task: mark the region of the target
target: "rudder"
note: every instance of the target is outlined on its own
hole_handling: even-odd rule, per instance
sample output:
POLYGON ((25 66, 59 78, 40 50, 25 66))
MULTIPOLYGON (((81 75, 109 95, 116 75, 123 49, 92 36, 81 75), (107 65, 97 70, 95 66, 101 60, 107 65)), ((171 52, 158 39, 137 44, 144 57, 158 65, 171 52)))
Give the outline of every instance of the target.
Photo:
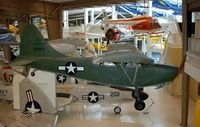
POLYGON ((41 57, 50 57, 48 56, 55 57, 64 56, 64 55, 60 53, 50 46, 46 40, 44 38, 40 32, 34 25, 30 24, 28 25, 27 25, 23 31, 22 36, 21 42, 20 45, 20 56, 24 56, 41 57))

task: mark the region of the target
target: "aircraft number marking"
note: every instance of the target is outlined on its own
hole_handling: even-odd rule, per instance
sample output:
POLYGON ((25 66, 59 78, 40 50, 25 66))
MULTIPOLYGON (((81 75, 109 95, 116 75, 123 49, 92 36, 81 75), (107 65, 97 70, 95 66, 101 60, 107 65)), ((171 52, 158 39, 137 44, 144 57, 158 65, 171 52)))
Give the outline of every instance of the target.
POLYGON ((110 92, 110 96, 112 97, 116 97, 120 96, 120 92, 110 92))
POLYGON ((8 90, 4 90, 0 89, 0 96, 5 96, 8 92, 8 90))

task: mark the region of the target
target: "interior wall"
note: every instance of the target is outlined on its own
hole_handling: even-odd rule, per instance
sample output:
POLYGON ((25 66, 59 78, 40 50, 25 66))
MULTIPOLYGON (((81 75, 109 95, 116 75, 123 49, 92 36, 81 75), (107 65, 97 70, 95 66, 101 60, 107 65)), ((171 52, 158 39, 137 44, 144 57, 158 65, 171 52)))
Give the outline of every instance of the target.
MULTIPOLYGON (((10 13, 16 13, 16 17, 23 18, 22 15, 35 15, 45 17, 47 21, 48 36, 50 40, 63 38, 62 37, 62 25, 60 15, 60 4, 41 1, 28 0, 20 0, 20 2, 15 0, 1 0, 0 5, 0 10, 2 11, 6 11, 10 13)), ((19 18, 20 29, 21 27, 20 32, 23 29, 28 21, 24 21, 24 19, 22 19, 22 22, 19 18)), ((9 18, 9 15, 8 16, 9 18)))

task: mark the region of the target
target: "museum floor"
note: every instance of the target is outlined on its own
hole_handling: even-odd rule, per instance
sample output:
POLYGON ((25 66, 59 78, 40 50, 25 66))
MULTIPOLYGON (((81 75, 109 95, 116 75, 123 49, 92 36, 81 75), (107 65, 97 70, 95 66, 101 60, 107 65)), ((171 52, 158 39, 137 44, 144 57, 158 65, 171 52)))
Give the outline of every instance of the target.
MULTIPOLYGON (((144 90, 149 93, 150 97, 146 102, 147 107, 152 104, 152 99, 155 103, 149 108, 149 110, 145 112, 139 112, 135 110, 132 103, 126 103, 121 105, 122 111, 120 115, 114 114, 113 110, 114 106, 110 105, 105 106, 95 105, 90 105, 86 106, 82 105, 75 105, 67 106, 63 112, 59 112, 58 123, 58 127, 117 127, 180 127, 181 102, 181 98, 179 97, 170 96, 164 89, 156 89, 153 87, 144 90)), ((0 127, 6 127, 4 125, 8 125, 7 127, 14 127, 17 125, 20 127, 25 127, 29 126, 34 127, 40 127, 39 122, 43 123, 43 127, 45 125, 49 126, 49 122, 45 119, 50 116, 44 116, 35 114, 32 116, 40 116, 36 118, 30 117, 26 120, 22 116, 22 112, 16 110, 12 111, 12 105, 4 102, 0 102, 0 127), (31 123, 31 118, 38 122, 31 123)), ((189 127, 194 127, 194 113, 195 105, 194 101, 190 100, 189 123, 189 127)))
MULTIPOLYGON (((151 98, 154 102, 155 102, 147 112, 137 112, 134 108, 132 103, 121 104, 122 111, 120 115, 118 115, 114 114, 113 109, 114 106, 110 105, 105 107, 98 105, 82 106, 84 105, 75 105, 68 107, 66 107, 64 112, 60 112, 58 122, 60 127, 72 126, 77 127, 133 127, 180 127, 180 123, 181 119, 180 115, 181 113, 181 98, 179 97, 170 96, 166 90, 164 89, 155 89, 155 87, 151 87, 153 88, 146 88, 145 91, 150 94, 150 98, 146 101, 147 107, 152 104, 151 98)), ((189 122, 189 126, 187 127, 194 127, 194 114, 195 104, 193 100, 190 100, 189 122)))

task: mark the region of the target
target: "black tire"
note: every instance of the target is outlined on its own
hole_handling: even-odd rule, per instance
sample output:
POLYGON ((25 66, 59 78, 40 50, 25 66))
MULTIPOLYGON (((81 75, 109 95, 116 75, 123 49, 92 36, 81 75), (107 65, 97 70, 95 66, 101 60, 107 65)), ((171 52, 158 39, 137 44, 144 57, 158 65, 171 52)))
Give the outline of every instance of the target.
POLYGON ((135 104, 134 105, 135 109, 139 111, 141 111, 146 108, 144 107, 146 106, 144 102, 145 101, 140 100, 136 100, 135 104))
POLYGON ((121 108, 117 106, 114 108, 115 115, 116 114, 120 114, 121 112, 121 108))
POLYGON ((35 72, 31 72, 31 76, 35 76, 35 72))

